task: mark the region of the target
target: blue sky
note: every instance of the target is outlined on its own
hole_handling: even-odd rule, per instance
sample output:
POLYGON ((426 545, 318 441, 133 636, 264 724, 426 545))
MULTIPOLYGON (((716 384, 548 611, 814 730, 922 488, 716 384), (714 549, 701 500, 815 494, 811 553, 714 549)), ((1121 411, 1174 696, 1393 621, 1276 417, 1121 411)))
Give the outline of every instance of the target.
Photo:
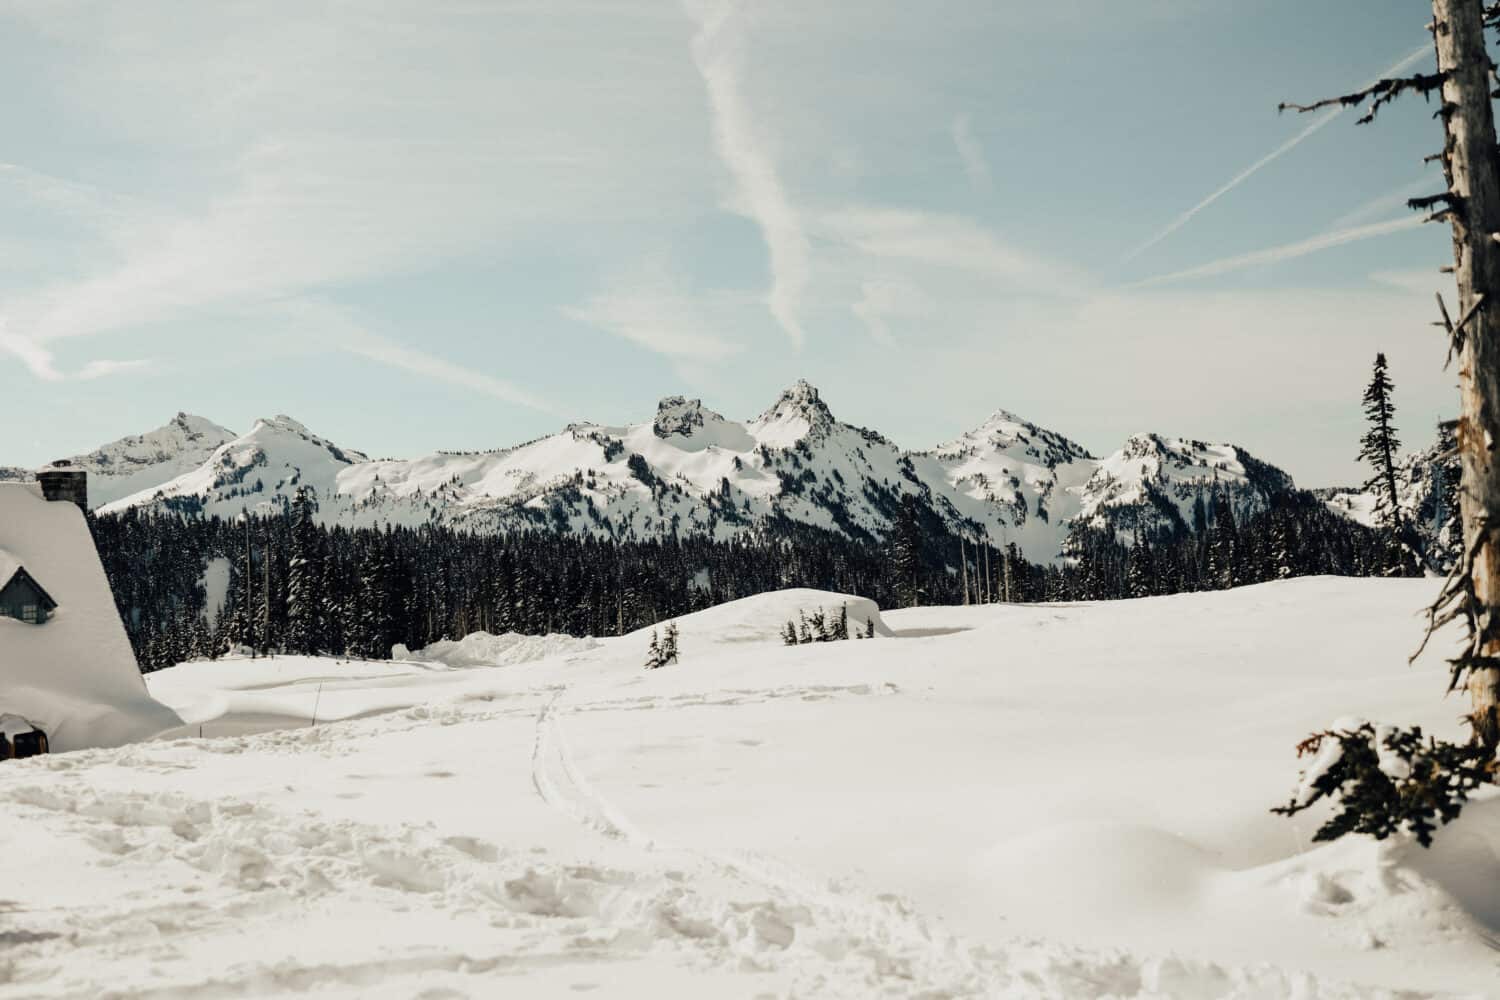
POLYGON ((0 419, 9 429, 0 464, 36 464, 193 411, 243 430, 258 416, 287 412, 337 442, 381 456, 500 446, 548 433, 576 418, 615 424, 647 417, 660 395, 693 394, 729 416, 751 417, 796 377, 810 378, 842 419, 878 428, 909 448, 936 445, 1005 407, 1103 454, 1143 430, 1241 443, 1311 486, 1358 481, 1359 398, 1375 352, 1389 354, 1406 441, 1419 444, 1456 398, 1431 321, 1449 239, 1439 226, 1412 227, 1403 199, 1441 189, 1440 172, 1420 162, 1441 140, 1419 99, 1386 110, 1375 127, 1275 112, 1277 103, 1353 90, 1403 61, 1427 69, 1426 5, 1253 0, 827 2, 690 0, 423 0, 223 3, 0 0, 0 419))

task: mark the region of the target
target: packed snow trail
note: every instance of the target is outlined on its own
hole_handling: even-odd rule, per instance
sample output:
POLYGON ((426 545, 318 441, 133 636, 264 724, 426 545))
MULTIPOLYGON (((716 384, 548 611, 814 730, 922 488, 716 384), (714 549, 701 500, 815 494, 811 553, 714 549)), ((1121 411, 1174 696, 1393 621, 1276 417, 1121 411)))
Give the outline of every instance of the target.
POLYGON ((566 692, 560 689, 542 708, 537 717, 532 759, 533 786, 545 802, 562 810, 583 824, 608 837, 619 839, 648 850, 654 846, 649 837, 639 831, 576 772, 560 721, 560 703, 566 692))

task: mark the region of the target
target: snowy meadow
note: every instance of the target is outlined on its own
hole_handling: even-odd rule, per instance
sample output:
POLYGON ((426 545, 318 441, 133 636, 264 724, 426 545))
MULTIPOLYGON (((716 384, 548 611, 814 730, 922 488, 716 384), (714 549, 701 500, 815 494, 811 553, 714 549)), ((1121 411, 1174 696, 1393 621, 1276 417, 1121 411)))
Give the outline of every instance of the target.
POLYGON ((1455 739, 1463 706, 1443 699, 1442 649, 1407 667, 1435 581, 1307 578, 1221 592, 1101 603, 880 610, 856 597, 809 591, 767 593, 681 618, 679 662, 643 671, 650 630, 612 639, 482 636, 385 662, 287 656, 188 663, 148 675, 148 686, 185 724, 157 741, 17 761, 0 768, 0 997, 474 996, 575 997, 1500 997, 1500 797, 1484 791, 1427 851, 1406 839, 1311 842, 1322 815, 1271 816, 1297 784, 1296 741, 1343 718, 1397 719, 1455 739), (786 646, 779 633, 797 613, 840 608, 877 627, 874 639, 786 646))

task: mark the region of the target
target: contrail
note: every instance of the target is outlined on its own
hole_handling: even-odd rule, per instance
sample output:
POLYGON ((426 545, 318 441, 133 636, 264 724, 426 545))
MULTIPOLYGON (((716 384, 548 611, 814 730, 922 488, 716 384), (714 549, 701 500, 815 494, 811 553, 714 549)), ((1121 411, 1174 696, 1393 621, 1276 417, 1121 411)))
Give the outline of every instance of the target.
POLYGON ((1214 276, 1249 267, 1277 262, 1302 256, 1318 251, 1365 239, 1403 231, 1420 227, 1427 220, 1418 214, 1409 217, 1326 233, 1304 240, 1232 257, 1224 258, 1191 268, 1150 278, 1137 283, 1134 287, 1145 287, 1195 278, 1214 276))
MULTIPOLYGON (((1248 179, 1264 167, 1273 162, 1341 115, 1345 109, 1341 106, 1323 114, 1290 139, 1252 164, 1194 206, 1174 219, 1168 226, 1124 256, 1121 262, 1128 263, 1181 228, 1195 216, 1248 179)), ((1423 45, 1390 67, 1368 85, 1396 75, 1408 68, 1432 50, 1430 45, 1423 45)))

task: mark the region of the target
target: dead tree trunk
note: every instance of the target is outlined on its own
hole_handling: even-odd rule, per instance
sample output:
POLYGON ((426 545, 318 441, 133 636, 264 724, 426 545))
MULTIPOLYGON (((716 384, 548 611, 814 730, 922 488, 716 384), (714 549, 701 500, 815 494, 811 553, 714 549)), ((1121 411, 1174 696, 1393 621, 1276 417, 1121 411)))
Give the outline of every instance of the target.
POLYGON ((1304 112, 1330 106, 1358 106, 1370 102, 1360 124, 1371 122, 1381 108, 1405 93, 1441 94, 1438 116, 1444 126, 1444 149, 1437 157, 1446 172, 1447 191, 1407 202, 1412 209, 1438 209, 1429 219, 1452 225, 1455 276, 1460 312, 1455 324, 1438 296, 1452 357, 1458 357, 1461 411, 1456 436, 1462 467, 1460 498, 1465 551, 1432 608, 1428 636, 1451 621, 1464 620, 1470 634, 1465 648, 1451 661, 1450 691, 1466 686, 1471 698, 1470 722, 1474 741, 1492 750, 1500 745, 1500 467, 1494 451, 1500 444, 1500 152, 1497 148, 1491 86, 1495 71, 1485 44, 1485 27, 1500 27, 1500 0, 1432 0, 1437 72, 1382 80, 1360 91, 1307 105, 1285 104, 1281 107, 1304 112))
POLYGON ((1460 592, 1452 597, 1464 602, 1473 634, 1466 660, 1455 665, 1454 686, 1466 679, 1472 705, 1471 723, 1475 740, 1493 748, 1500 744, 1500 466, 1494 450, 1500 443, 1500 168, 1491 98, 1491 63, 1485 43, 1485 11, 1481 0, 1433 0, 1433 32, 1440 76, 1445 143, 1442 159, 1449 186, 1445 214, 1452 226, 1460 324, 1451 333, 1459 363, 1461 411, 1457 437, 1463 471, 1461 505, 1466 558, 1458 571, 1460 592))

